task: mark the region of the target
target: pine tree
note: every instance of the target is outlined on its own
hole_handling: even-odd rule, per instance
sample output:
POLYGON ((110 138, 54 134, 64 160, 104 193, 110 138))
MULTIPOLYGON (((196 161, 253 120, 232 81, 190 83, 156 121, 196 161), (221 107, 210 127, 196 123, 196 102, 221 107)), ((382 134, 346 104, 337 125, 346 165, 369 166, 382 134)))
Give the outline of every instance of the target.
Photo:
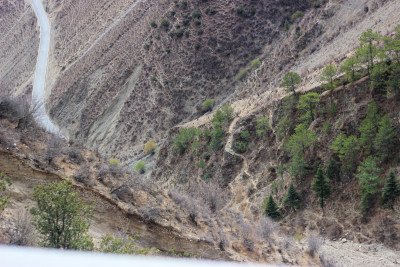
POLYGON ((338 163, 332 158, 331 158, 326 169, 326 173, 327 177, 331 180, 334 180, 339 181, 340 179, 340 167, 338 163))
POLYGON ((301 95, 299 101, 297 108, 298 109, 303 111, 303 114, 300 119, 306 121, 312 122, 314 120, 315 114, 315 109, 319 101, 319 94, 315 92, 311 92, 304 95, 301 95))
POLYGON ((301 78, 298 74, 293 72, 290 72, 285 75, 281 84, 280 83, 280 87, 285 87, 288 93, 289 92, 293 92, 294 95, 296 95, 295 89, 296 85, 300 84, 301 82, 301 78))
POLYGON ((317 171, 316 175, 313 181, 311 188, 314 191, 316 196, 319 197, 320 201, 320 207, 322 208, 323 214, 324 216, 324 212, 325 200, 330 197, 331 193, 331 188, 329 183, 329 179, 325 176, 323 170, 319 167, 317 171))
POLYGON ((336 67, 335 66, 331 64, 331 65, 326 66, 322 71, 320 78, 321 81, 324 81, 328 83, 323 86, 328 90, 332 90, 335 88, 334 79, 334 78, 338 71, 336 67))
POLYGON ((394 149, 396 139, 395 138, 397 134, 396 129, 392 126, 389 118, 388 115, 384 115, 386 116, 383 116, 379 123, 379 129, 374 140, 373 145, 378 157, 383 161, 385 161, 392 153, 394 149))
POLYGON ((377 193, 380 181, 379 176, 379 172, 382 170, 376 166, 376 162, 374 157, 370 156, 365 159, 357 169, 358 173, 356 176, 359 180, 359 189, 362 196, 361 205, 361 209, 360 207, 361 212, 367 212, 371 208, 374 203, 374 195, 377 193))
POLYGON ((397 180, 396 179, 394 171, 390 171, 389 177, 386 179, 385 186, 383 189, 382 197, 382 201, 384 206, 384 208, 389 208, 393 210, 394 203, 396 199, 400 196, 400 187, 397 180))
POLYGON ((368 73, 370 73, 370 71, 374 66, 374 59, 378 53, 377 48, 375 44, 381 38, 379 34, 379 33, 371 31, 373 30, 371 29, 366 30, 368 31, 363 32, 359 39, 359 40, 362 44, 360 48, 357 52, 358 52, 360 56, 364 57, 365 61, 367 64, 368 69, 368 73))
POLYGON ((300 208, 301 204, 301 198, 294 185, 292 184, 291 183, 288 190, 283 200, 283 205, 291 207, 295 211, 300 208))
POLYGON ((341 67, 345 72, 347 79, 351 82, 355 81, 357 79, 356 75, 356 71, 360 68, 360 62, 358 58, 354 57, 349 57, 351 58, 347 59, 341 67))
POLYGON ((273 220, 277 220, 281 219, 281 215, 279 211, 278 207, 271 194, 268 199, 266 198, 264 202, 265 202, 264 211, 264 215, 265 215, 273 219, 273 220))
POLYGON ((366 117, 361 123, 359 130, 361 134, 360 139, 360 143, 364 148, 366 153, 369 154, 372 152, 373 145, 373 141, 378 131, 379 122, 380 118, 378 111, 378 108, 374 101, 372 102, 368 105, 366 117))

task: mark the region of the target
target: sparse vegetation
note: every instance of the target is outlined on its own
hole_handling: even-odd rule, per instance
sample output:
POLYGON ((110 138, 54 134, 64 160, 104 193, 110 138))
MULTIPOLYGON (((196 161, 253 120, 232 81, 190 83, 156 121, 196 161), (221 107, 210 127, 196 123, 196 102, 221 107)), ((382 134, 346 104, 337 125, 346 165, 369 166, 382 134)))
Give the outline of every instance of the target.
POLYGON ((203 103, 202 107, 202 111, 205 112, 207 112, 212 111, 212 110, 214 106, 215 101, 212 99, 206 99, 203 103))
POLYGON ((116 166, 120 165, 120 161, 119 163, 118 159, 112 158, 110 160, 109 158, 109 163, 114 165, 118 165, 116 166))
POLYGON ((303 12, 298 10, 299 11, 294 12, 291 16, 291 20, 294 21, 298 19, 299 18, 303 17, 304 13, 303 12))
POLYGON ((145 144, 144 149, 144 153, 147 154, 151 154, 155 153, 156 147, 157 149, 157 144, 153 141, 149 141, 145 144))
POLYGON ((144 174, 146 170, 146 163, 144 161, 140 161, 136 163, 134 167, 134 170, 139 173, 142 174, 144 174))
POLYGON ((236 79, 238 81, 242 80, 247 74, 248 72, 248 70, 243 70, 241 71, 237 74, 236 79))
POLYGON ((3 211, 6 208, 9 201, 9 196, 5 195, 4 192, 12 183, 11 184, 11 179, 4 173, 0 173, 0 215, 2 210, 3 211))
POLYGON ((253 60, 251 64, 251 68, 255 69, 259 67, 261 64, 261 63, 260 59, 256 59, 254 60, 253 60))

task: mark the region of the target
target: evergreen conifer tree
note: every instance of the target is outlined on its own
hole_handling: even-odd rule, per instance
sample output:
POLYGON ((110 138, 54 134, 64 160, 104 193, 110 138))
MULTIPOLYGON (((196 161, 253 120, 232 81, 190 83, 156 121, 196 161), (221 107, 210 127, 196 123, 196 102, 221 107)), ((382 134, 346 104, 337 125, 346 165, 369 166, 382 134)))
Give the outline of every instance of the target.
POLYGON ((301 204, 301 198, 294 185, 292 184, 291 183, 288 190, 283 200, 283 205, 291 207, 295 211, 300 208, 301 204))
POLYGON ((379 173, 381 169, 377 167, 375 159, 371 156, 367 157, 357 169, 358 173, 356 176, 359 180, 359 184, 360 194, 362 195, 361 206, 361 212, 367 212, 371 208, 374 203, 374 195, 377 193, 380 181, 379 177, 379 173))
POLYGON ((340 179, 340 167, 338 163, 332 158, 331 158, 326 169, 326 173, 327 177, 331 180, 334 180, 339 181, 340 179))
POLYGON ((320 207, 322 208, 323 214, 324 216, 324 212, 325 200, 330 197, 331 193, 331 188, 329 183, 329 179, 325 176, 323 171, 321 167, 319 167, 317 171, 316 175, 313 181, 311 188, 315 193, 316 196, 319 197, 320 201, 320 207))
POLYGON ((393 210, 394 203, 396 199, 400 196, 400 187, 397 180, 396 179, 394 171, 390 171, 389 177, 386 180, 385 186, 383 190, 382 197, 383 204, 385 208, 389 208, 393 210))
POLYGON ((281 217, 281 215, 278 209, 278 207, 271 194, 268 199, 267 197, 265 200, 265 207, 264 215, 265 215, 273 219, 274 220, 279 220, 281 217))
POLYGON ((392 128, 391 122, 388 116, 386 115, 384 116, 383 116, 379 123, 379 128, 373 143, 374 148, 379 158, 380 159, 384 161, 391 155, 394 149, 395 142, 395 138, 397 134, 396 130, 393 126, 392 128))

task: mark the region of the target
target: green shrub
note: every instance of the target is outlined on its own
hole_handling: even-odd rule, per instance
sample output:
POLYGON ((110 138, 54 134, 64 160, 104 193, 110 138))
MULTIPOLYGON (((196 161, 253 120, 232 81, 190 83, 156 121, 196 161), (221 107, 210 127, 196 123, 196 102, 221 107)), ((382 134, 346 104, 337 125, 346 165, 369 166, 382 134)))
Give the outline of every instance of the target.
POLYGON ((147 154, 153 154, 155 151, 157 147, 157 144, 153 141, 149 141, 145 144, 144 149, 144 153, 147 154))
POLYGON ((146 163, 143 161, 139 161, 139 163, 138 161, 134 167, 134 170, 139 173, 141 174, 145 173, 146 169, 146 163))
POLYGON ((206 99, 203 103, 202 107, 202 111, 205 112, 212 111, 215 101, 211 99, 206 99))
POLYGON ((261 64, 261 63, 260 59, 256 59, 252 61, 251 66, 253 68, 258 68, 261 64))
MULTIPOLYGON (((129 236, 126 238, 116 238, 109 234, 105 234, 107 235, 102 236, 100 244, 100 251, 104 253, 124 254, 135 255, 146 255, 150 252, 148 248, 142 248, 136 244, 135 240, 134 238, 129 236)), ((153 253, 156 250, 152 250, 153 253)))
POLYGON ((212 173, 210 171, 206 171, 202 176, 202 180, 206 181, 212 178, 212 173))
POLYGON ((161 20, 161 26, 162 26, 167 30, 168 29, 170 24, 168 20, 164 18, 164 19, 161 20))
POLYGON ((211 136, 210 147, 212 150, 218 150, 221 146, 222 148, 223 142, 223 140, 225 133, 226 132, 219 127, 215 127, 211 132, 211 136))
POLYGON ((201 46, 199 42, 195 42, 194 44, 194 48, 197 50, 198 50, 202 47, 201 46))
POLYGON ((120 162, 116 159, 114 158, 110 158, 112 159, 109 159, 109 163, 114 165, 118 165, 116 166, 120 165, 120 162))
POLYGON ((177 28, 179 29, 175 29, 174 34, 176 37, 181 38, 183 36, 184 32, 184 28, 177 28))
POLYGON ((180 6, 182 9, 186 9, 188 6, 188 1, 186 0, 182 0, 180 6))
POLYGON ((205 32, 201 29, 198 29, 197 32, 198 35, 201 35, 205 32))
POLYGON ((0 173, 0 215, 2 210, 3 211, 6 207, 9 201, 9 196, 3 194, 4 190, 5 192, 8 186, 9 187, 12 183, 11 184, 11 179, 4 173, 0 173))
POLYGON ((290 29, 290 24, 288 20, 285 20, 284 29, 285 31, 289 31, 290 29))
POLYGON ((247 74, 248 70, 243 70, 241 71, 237 74, 236 79, 238 81, 242 80, 247 74))
POLYGON ((150 44, 146 43, 143 45, 143 49, 147 51, 149 50, 150 46, 150 44))
POLYGON ((197 167, 203 169, 206 167, 205 161, 203 160, 201 160, 198 164, 197 162, 197 167))
POLYGON ((233 118, 234 113, 234 109, 228 104, 224 104, 221 109, 222 112, 224 116, 226 122, 227 120, 228 122, 232 120, 233 118))
POLYGON ((235 147, 238 152, 240 153, 244 153, 248 151, 248 143, 244 141, 236 141, 235 143, 235 147))
POLYGON ((157 24, 155 20, 152 20, 150 24, 151 27, 153 28, 157 28, 158 25, 157 24))
POLYGON ((196 18, 199 19, 201 18, 201 14, 200 10, 197 9, 192 12, 192 17, 196 19, 196 18))
POLYGON ((325 134, 330 134, 332 131, 332 125, 330 121, 328 119, 323 125, 323 130, 325 134))
POLYGON ((335 103, 331 103, 328 107, 328 114, 331 115, 336 115, 337 113, 337 104, 335 103))
POLYGON ((298 10, 299 11, 294 12, 291 16, 291 20, 294 21, 298 19, 299 18, 303 17, 304 13, 303 12, 298 10))
POLYGON ((202 134, 201 130, 193 127, 192 127, 188 129, 182 129, 180 133, 175 137, 174 142, 174 148, 181 154, 183 154, 188 151, 188 149, 194 140, 194 139, 198 137, 202 134))
POLYGON ((261 116, 257 119, 256 132, 257 136, 258 136, 264 139, 267 139, 268 135, 268 133, 271 129, 269 118, 265 116, 261 116))
POLYGON ((199 25, 201 25, 201 23, 200 19, 196 18, 194 20, 194 24, 198 26, 199 25))
POLYGON ((190 30, 186 29, 185 28, 184 33, 185 37, 188 38, 190 34, 190 30))
POLYGON ((175 16, 176 12, 175 10, 170 10, 169 12, 170 16, 173 16, 171 17, 175 16))
POLYGON ((249 17, 248 11, 247 11, 243 5, 239 5, 241 6, 237 7, 236 12, 237 10, 237 14, 243 17, 249 17))
POLYGON ((208 15, 212 15, 216 14, 216 11, 212 8, 207 8, 205 11, 206 14, 208 15))

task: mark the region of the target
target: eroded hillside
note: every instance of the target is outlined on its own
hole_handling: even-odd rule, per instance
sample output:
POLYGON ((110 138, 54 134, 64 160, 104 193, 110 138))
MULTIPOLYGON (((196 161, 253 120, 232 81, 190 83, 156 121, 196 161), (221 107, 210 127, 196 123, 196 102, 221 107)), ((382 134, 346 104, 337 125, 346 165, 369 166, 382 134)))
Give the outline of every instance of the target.
POLYGON ((23 1, 1 0, 0 3, 0 89, 0 95, 4 96, 9 94, 14 96, 31 93, 33 81, 33 77, 39 45, 39 29, 34 12, 28 1, 23 1))

